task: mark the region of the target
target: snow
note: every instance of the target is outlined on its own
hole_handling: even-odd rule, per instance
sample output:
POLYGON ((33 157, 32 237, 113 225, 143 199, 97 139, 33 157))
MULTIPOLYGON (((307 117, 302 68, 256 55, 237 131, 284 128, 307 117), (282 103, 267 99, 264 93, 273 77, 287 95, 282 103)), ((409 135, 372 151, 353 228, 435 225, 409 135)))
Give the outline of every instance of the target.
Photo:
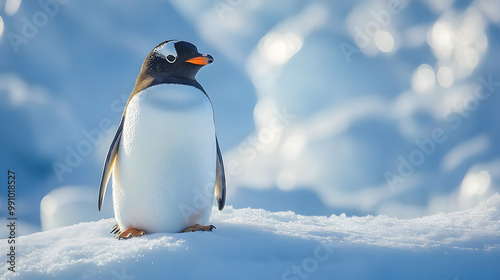
POLYGON ((500 194, 495 194, 473 208, 453 213, 443 213, 412 219, 399 219, 386 216, 358 216, 348 217, 344 214, 328 216, 304 216, 289 212, 272 212, 261 209, 235 209, 229 206, 221 212, 214 210, 211 222, 218 228, 211 232, 180 233, 172 234, 152 234, 128 240, 117 241, 109 232, 114 223, 114 219, 105 219, 95 222, 88 222, 16 238, 16 273, 3 269, 0 279, 180 279, 199 279, 203 277, 210 279, 424 279, 496 279, 500 273, 500 194))

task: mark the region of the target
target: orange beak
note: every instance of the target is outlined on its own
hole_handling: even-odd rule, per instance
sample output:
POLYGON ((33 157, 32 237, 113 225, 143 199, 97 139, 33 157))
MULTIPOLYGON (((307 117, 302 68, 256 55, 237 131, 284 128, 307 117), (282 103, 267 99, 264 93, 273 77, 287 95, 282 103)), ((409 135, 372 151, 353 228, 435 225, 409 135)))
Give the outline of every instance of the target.
POLYGON ((213 58, 209 55, 205 56, 200 56, 196 57, 186 60, 186 62, 198 65, 205 65, 209 64, 213 62, 213 58))

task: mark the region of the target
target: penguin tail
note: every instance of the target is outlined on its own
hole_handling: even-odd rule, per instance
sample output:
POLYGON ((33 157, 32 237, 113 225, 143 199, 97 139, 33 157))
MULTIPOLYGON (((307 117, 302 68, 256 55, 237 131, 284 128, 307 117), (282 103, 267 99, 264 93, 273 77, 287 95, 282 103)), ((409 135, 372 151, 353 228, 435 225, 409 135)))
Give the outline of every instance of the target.
POLYGON ((116 223, 113 227, 110 233, 113 234, 120 234, 121 232, 120 228, 119 227, 118 223, 116 223))

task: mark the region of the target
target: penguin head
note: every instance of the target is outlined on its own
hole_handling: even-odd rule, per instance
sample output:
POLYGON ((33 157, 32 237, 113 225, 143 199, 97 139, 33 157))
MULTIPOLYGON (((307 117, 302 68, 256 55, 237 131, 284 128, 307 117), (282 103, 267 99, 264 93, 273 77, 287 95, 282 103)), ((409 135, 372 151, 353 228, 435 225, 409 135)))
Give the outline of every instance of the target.
POLYGON ((204 66, 213 62, 213 58, 211 55, 199 53, 195 45, 188 42, 175 40, 170 40, 161 43, 152 50, 146 59, 143 65, 143 71, 146 70, 152 77, 172 77, 191 80, 195 80, 197 72, 204 66))

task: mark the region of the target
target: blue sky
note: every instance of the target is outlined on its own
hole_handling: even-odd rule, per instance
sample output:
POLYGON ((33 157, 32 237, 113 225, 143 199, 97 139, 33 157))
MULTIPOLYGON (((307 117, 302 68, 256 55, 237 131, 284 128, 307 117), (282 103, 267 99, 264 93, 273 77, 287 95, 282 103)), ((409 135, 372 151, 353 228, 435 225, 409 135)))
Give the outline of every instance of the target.
POLYGON ((469 208, 498 191, 500 176, 498 91, 500 78, 498 68, 500 4, 490 0, 458 1, 344 1, 336 3, 329 1, 156 1, 124 4, 120 1, 5 1, 0 1, 0 113, 3 136, 0 140, 1 170, 11 168, 18 172, 19 215, 36 231, 40 222, 40 200, 51 191, 62 187, 76 185, 95 193, 96 201, 102 163, 127 97, 132 89, 144 58, 159 42, 174 38, 193 42, 202 53, 211 53, 216 62, 201 70, 198 77, 214 104, 217 132, 228 172, 228 204, 238 207, 258 207, 273 211, 289 210, 308 215, 327 215, 344 213, 348 215, 381 214, 404 218, 469 208), (56 171, 53 166, 66 166, 56 171))

